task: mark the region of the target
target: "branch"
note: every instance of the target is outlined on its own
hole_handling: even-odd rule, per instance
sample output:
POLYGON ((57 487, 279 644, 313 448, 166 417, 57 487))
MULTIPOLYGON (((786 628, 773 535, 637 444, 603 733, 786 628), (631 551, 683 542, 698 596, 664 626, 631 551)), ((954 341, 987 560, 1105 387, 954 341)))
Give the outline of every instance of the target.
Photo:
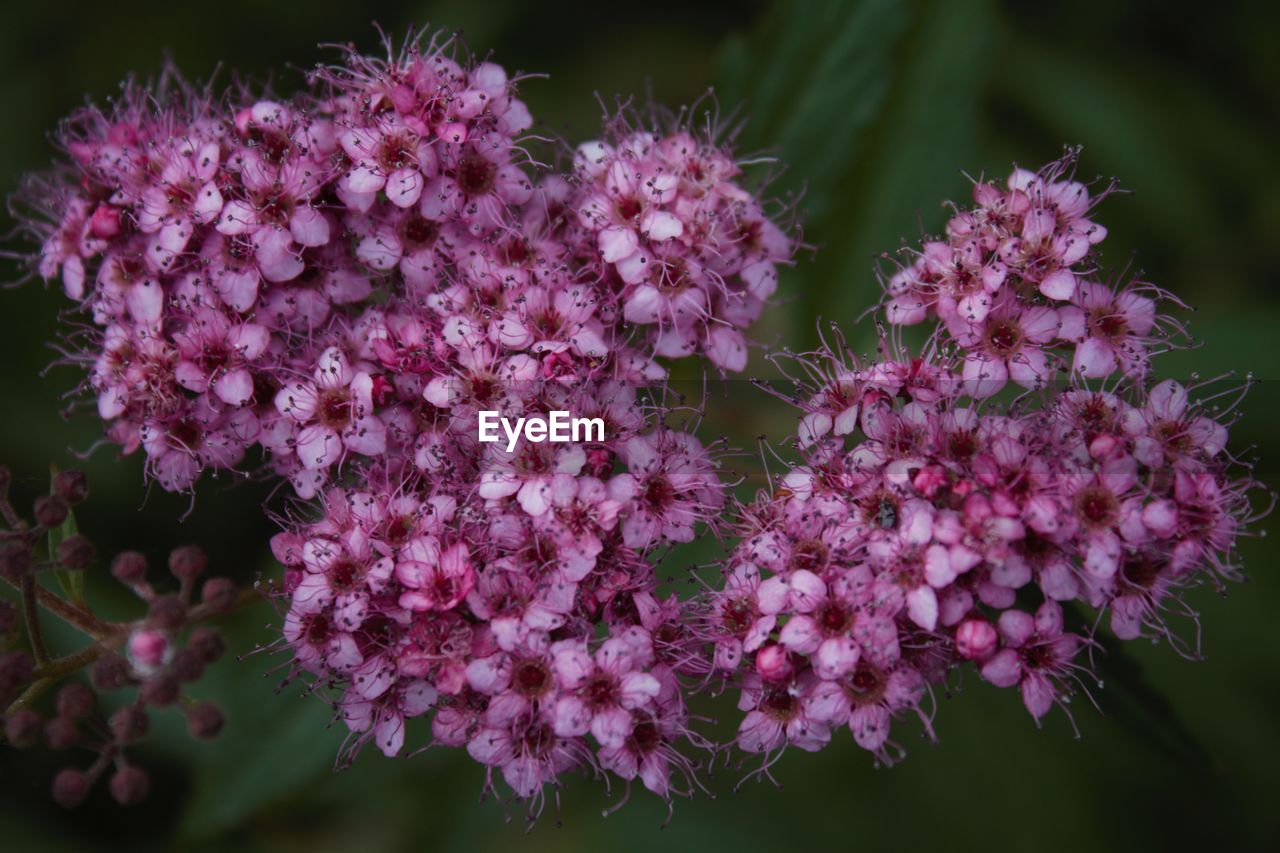
POLYGON ((33 577, 25 574, 20 581, 20 591, 22 596, 24 617, 28 638, 37 667, 47 664, 49 660, 48 652, 45 646, 38 616, 37 605, 37 586, 33 577))

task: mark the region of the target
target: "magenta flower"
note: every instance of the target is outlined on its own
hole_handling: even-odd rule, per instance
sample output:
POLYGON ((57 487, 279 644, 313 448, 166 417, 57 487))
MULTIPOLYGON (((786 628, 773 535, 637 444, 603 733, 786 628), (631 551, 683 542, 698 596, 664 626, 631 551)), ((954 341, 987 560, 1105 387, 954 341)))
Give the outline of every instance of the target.
POLYGON ((632 711, 650 704, 660 692, 660 684, 654 676, 641 670, 636 642, 646 649, 651 641, 642 629, 634 628, 632 637, 611 637, 592 655, 588 653, 585 641, 558 643, 553 650, 556 679, 561 693, 552 710, 553 729, 562 737, 578 736, 590 732, 602 748, 618 748, 623 746, 634 725, 632 711))
POLYGON ((378 455, 385 450, 386 433, 384 425, 374 412, 372 397, 372 378, 366 373, 352 371, 347 358, 339 348, 331 347, 321 355, 313 374, 314 381, 296 382, 281 389, 275 397, 276 409, 297 424, 296 451, 305 468, 325 469, 340 459, 345 450, 366 455, 378 455))

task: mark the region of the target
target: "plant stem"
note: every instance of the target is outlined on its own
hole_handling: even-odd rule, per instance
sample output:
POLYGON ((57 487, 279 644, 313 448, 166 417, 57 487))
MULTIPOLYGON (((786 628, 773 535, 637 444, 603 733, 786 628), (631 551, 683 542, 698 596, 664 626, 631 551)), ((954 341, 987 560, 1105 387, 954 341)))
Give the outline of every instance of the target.
MULTIPOLYGON (((110 623, 105 622, 83 608, 75 606, 53 593, 35 583, 32 578, 36 601, 43 607, 64 621, 69 623, 85 634, 100 640, 112 634, 113 629, 110 623)), ((19 584, 6 578, 0 578, 6 584, 16 591, 21 592, 23 587, 19 584)))
POLYGON ((120 634, 104 643, 96 641, 77 652, 51 660, 36 668, 33 674, 35 680, 10 705, 5 713, 7 715, 30 705, 61 679, 98 659, 104 653, 121 643, 124 635, 120 634))
POLYGON ((20 587, 23 603, 23 609, 27 632, 35 663, 39 667, 46 665, 50 660, 44 642, 39 620, 37 605, 37 588, 34 577, 28 575, 23 577, 20 582, 20 587))

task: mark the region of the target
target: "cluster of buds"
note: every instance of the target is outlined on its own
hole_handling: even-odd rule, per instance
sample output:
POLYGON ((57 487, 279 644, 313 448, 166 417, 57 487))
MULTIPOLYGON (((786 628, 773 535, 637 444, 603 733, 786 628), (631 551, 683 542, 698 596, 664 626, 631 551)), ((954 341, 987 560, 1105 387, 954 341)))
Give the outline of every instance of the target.
POLYGON ((214 705, 189 698, 184 692, 225 650, 220 633, 203 623, 236 607, 241 595, 234 582, 224 577, 202 578, 208 562, 204 552, 192 545, 173 550, 168 565, 177 591, 159 592, 147 581, 147 558, 139 552, 121 552, 110 563, 110 574, 146 604, 145 616, 127 621, 108 620, 95 613, 85 600, 83 574, 97 565, 95 546, 77 531, 71 508, 88 496, 87 481, 80 471, 56 473, 49 493, 36 499, 29 519, 18 513, 9 498, 9 471, 0 468, 0 509, 7 527, 0 535, 0 582, 14 592, 18 603, 0 599, 0 639, 7 650, 0 652, 0 707, 4 707, 4 739, 10 747, 87 751, 95 756, 86 767, 79 764, 62 769, 52 780, 53 800, 68 808, 79 805, 99 779, 110 772, 109 793, 121 805, 134 805, 146 797, 150 783, 145 771, 129 761, 128 749, 147 735, 151 709, 177 708, 185 717, 190 735, 201 740, 215 737, 223 726, 223 715, 214 705), (85 645, 61 656, 50 654, 40 620, 53 617, 85 637, 85 645), (58 591, 39 580, 42 575, 56 576, 58 591), (52 704, 44 697, 57 687, 52 704))
POLYGON ((1100 285, 1079 276, 1103 230, 1082 217, 1092 207, 1087 187, 1069 178, 1073 156, 1033 173, 1017 169, 1004 189, 978 182, 974 209, 958 211, 947 227, 948 241, 926 242, 914 260, 885 282, 889 321, 941 320, 919 357, 885 336, 876 359, 858 358, 839 340, 817 352, 788 358, 803 369, 797 394, 783 397, 801 409, 795 441, 803 460, 740 512, 741 541, 726 563, 724 587, 706 597, 702 633, 715 645, 715 666, 741 687, 739 747, 770 756, 789 745, 817 751, 844 725, 858 744, 887 764, 902 753, 890 734, 895 720, 914 716, 932 738, 931 690, 971 663, 993 685, 1016 688, 1036 721, 1089 686, 1094 626, 1104 622, 1118 639, 1167 638, 1190 657, 1198 653, 1175 635, 1169 617, 1196 617, 1180 595, 1194 585, 1239 578, 1235 544, 1253 518, 1251 470, 1225 450, 1231 410, 1192 401, 1200 386, 1143 382, 1151 330, 1173 327, 1134 286, 1102 300, 1100 285), (1042 349, 1075 345, 1074 367, 1063 376, 1042 349), (1008 376, 1030 389, 1015 399, 991 398, 1008 376), (1007 341, 1009 360, 997 365, 992 347, 1007 341))
POLYGON ((529 114, 501 66, 458 59, 453 44, 412 40, 378 59, 353 52, 314 73, 308 91, 280 100, 256 99, 240 91, 216 99, 167 75, 156 93, 132 86, 108 113, 90 108, 63 128, 70 180, 43 178, 27 194, 43 247, 34 265, 45 280, 58 279, 92 319, 81 354, 109 436, 128 452, 141 447, 149 474, 167 490, 189 490, 204 469, 237 470, 257 444, 268 475, 286 479, 304 502, 272 544, 283 565, 284 640, 298 670, 329 692, 354 739, 395 755, 406 744, 406 720, 430 715, 435 742, 465 748, 537 812, 546 786, 573 768, 641 783, 664 797, 689 790, 692 761, 675 747, 689 738, 682 680, 703 678, 710 666, 687 634, 683 604, 658 595, 653 558, 719 516, 725 501, 716 445, 704 446, 692 433, 696 412, 672 403, 664 360, 702 353, 721 371, 741 371, 748 357, 743 329, 758 318, 798 240, 769 215, 722 139, 681 117, 644 129, 624 114, 607 118, 601 138, 564 153, 561 171, 534 162, 529 114), (480 413, 520 422, 562 411, 600 424, 590 439, 573 443, 479 441, 480 413))

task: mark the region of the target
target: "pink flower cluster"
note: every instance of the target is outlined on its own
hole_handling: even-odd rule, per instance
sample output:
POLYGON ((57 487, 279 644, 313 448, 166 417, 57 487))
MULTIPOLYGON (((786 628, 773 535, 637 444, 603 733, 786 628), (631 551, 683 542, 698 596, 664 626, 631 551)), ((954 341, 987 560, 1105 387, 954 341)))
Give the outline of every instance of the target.
POLYGON ((916 321, 931 313, 943 322, 919 358, 887 339, 878 362, 851 356, 843 342, 797 359, 806 377, 797 396, 781 395, 801 409, 796 441, 803 460, 740 512, 741 541, 726 563, 724 585, 705 600, 700 632, 714 644, 714 665, 741 687, 739 747, 773 757, 788 745, 817 751, 844 725, 858 744, 887 764, 903 752, 892 738, 894 723, 913 716, 933 738, 930 692, 969 663, 991 685, 1016 688, 1036 721, 1088 686, 1094 625, 1103 621, 1119 640, 1166 637, 1182 648, 1167 619, 1194 615, 1179 597, 1190 586, 1237 577, 1234 545, 1252 516, 1248 470, 1227 453, 1224 414, 1191 401, 1194 389, 1169 379, 1149 387, 1136 379, 1151 330, 1161 326, 1153 300, 1125 291, 1101 301, 1097 285, 1076 276, 1102 229, 1083 219, 1090 198, 1084 186, 1061 177, 1073 163, 1064 160, 1035 173, 1015 171, 1006 192, 978 183, 975 208, 955 215, 946 242, 928 242, 917 261, 887 282, 889 318, 916 321), (1076 341, 1076 361, 1065 385, 1052 381, 1055 361, 1029 355, 1031 327, 1049 329, 1036 346, 1076 341), (1022 357, 994 366, 992 335, 1011 323, 1022 357), (987 400, 1006 375, 1034 389, 1009 406, 987 400), (1084 313, 1085 336, 1061 332, 1084 313), (1100 360, 1105 329, 1119 344, 1100 360))
POLYGON ((299 669, 330 690, 357 747, 370 740, 390 756, 406 744, 406 721, 431 714, 431 742, 463 748, 536 808, 544 787, 572 768, 640 782, 663 797, 688 791, 692 761, 676 747, 692 743, 680 679, 710 671, 678 599, 658 596, 651 556, 719 517, 725 500, 714 449, 700 445, 683 417, 640 388, 666 381, 661 359, 704 353, 720 370, 742 370, 748 353, 741 330, 758 317, 797 241, 767 217, 762 201, 742 185, 733 155, 711 137, 684 126, 639 130, 614 117, 600 140, 581 145, 563 173, 538 165, 529 154, 531 118, 501 66, 456 62, 449 44, 411 44, 377 59, 350 52, 342 64, 316 72, 311 90, 290 100, 254 99, 237 91, 217 101, 171 78, 157 95, 131 88, 110 113, 91 109, 66 126, 67 180, 38 183, 31 202, 49 215, 37 268, 90 313, 89 380, 110 437, 128 453, 142 447, 150 474, 168 490, 188 490, 204 469, 238 469, 254 444, 264 449, 269 473, 288 479, 299 497, 315 501, 272 544, 286 571, 284 637, 299 669), (555 410, 604 420, 604 439, 585 443, 480 443, 478 412, 533 419, 555 410))
POLYGON ((985 181, 975 183, 973 208, 956 212, 946 226, 944 239, 925 241, 912 262, 898 270, 886 283, 885 314, 891 324, 912 325, 934 317, 966 355, 962 371, 967 393, 980 398, 997 393, 1009 380, 1029 390, 1041 387, 1065 365, 1079 377, 1097 379, 1118 373, 1135 380, 1147 375, 1152 348, 1177 325, 1157 312, 1157 302, 1172 297, 1146 283, 1130 283, 1117 289, 1096 281, 1092 249, 1106 237, 1106 229, 1089 218, 1094 207, 1115 188, 1112 184, 1097 194, 1071 176, 1075 156, 1070 156, 1037 173, 1016 168, 1004 187, 985 181))
MULTIPOLYGON (((271 100, 236 90, 217 99, 167 74, 155 92, 130 86, 110 111, 87 109, 63 128, 69 165, 29 185, 39 275, 60 282, 88 316, 77 350, 109 437, 127 453, 143 449, 148 473, 167 490, 190 490, 204 469, 240 471, 253 447, 304 502, 271 545, 284 570, 284 642, 296 670, 333 698, 353 750, 371 741, 388 756, 422 743, 462 748, 536 812, 567 771, 642 785, 666 799, 698 787, 687 694, 711 684, 740 688, 738 747, 773 758, 789 744, 816 751, 841 727, 885 763, 899 756, 892 726, 911 715, 933 736, 930 691, 970 664, 992 685, 1017 688, 1036 720, 1088 687, 1093 625, 1104 622, 1118 638, 1169 637, 1184 589, 1237 576, 1234 545, 1252 519, 1250 472, 1226 451, 1227 414, 1192 401, 1198 386, 1149 382, 1150 360, 1181 329, 1159 310, 1171 297, 1147 283, 1100 284, 1092 250, 1106 234, 1090 217, 1101 194, 1073 178, 1074 157, 974 188, 974 201, 885 282, 884 310, 891 325, 937 323, 919 357, 891 339, 871 363, 836 345, 797 358, 806 378, 786 400, 799 408, 799 464, 737 513, 738 542, 725 561, 723 586, 690 600, 659 593, 653 562, 670 546, 718 529, 727 501, 716 447, 693 437, 695 417, 667 405, 665 360, 701 354, 723 373, 746 366, 745 329, 759 317, 797 240, 771 217, 724 144, 681 123, 641 130, 616 117, 559 172, 533 160, 532 119, 501 66, 456 60, 450 44, 410 42, 379 59, 350 52, 293 99, 271 100), (526 421, 559 411, 603 422, 604 434, 582 442, 480 441, 480 412, 526 421), (995 398, 1011 379, 1026 392, 995 398)), ((144 636, 129 652, 140 661, 163 658, 144 636)))
POLYGON ((168 490, 188 490, 203 469, 237 469, 257 444, 303 496, 314 496, 344 458, 378 458, 417 438, 409 408, 440 409, 444 383, 575 381, 588 377, 655 382, 665 373, 652 359, 704 352, 721 370, 742 370, 748 353, 741 329, 755 321, 776 285, 775 263, 790 259, 795 241, 766 216, 761 201, 738 182, 739 170, 729 151, 688 129, 632 130, 615 118, 602 140, 581 145, 566 173, 536 165, 526 148, 532 119, 501 67, 488 62, 464 67, 435 44, 375 59, 351 53, 344 65, 316 72, 314 90, 287 101, 255 100, 235 92, 220 102, 169 76, 157 94, 132 86, 109 112, 89 108, 65 126, 62 140, 72 162, 60 181, 36 181, 27 199, 48 221, 33 223, 43 240, 36 268, 88 311, 94 328, 82 357, 109 437, 129 452, 142 447, 150 474, 168 490), (643 334, 617 332, 635 323, 643 334))

